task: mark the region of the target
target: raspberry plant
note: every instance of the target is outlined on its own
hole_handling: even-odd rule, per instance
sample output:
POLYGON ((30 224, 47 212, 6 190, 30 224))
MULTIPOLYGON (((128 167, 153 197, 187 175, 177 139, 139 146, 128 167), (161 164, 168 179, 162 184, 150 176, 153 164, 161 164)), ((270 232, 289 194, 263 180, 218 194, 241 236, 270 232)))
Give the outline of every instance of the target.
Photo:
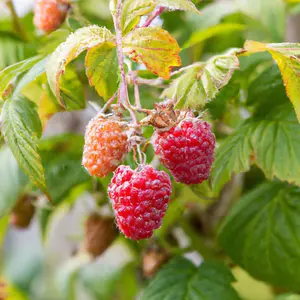
POLYGON ((12 0, 4 0, 7 15, 0 19, 0 217, 1 267, 0 298, 13 300, 38 299, 52 300, 79 299, 159 300, 164 299, 249 300, 300 299, 300 224, 300 158, 300 74, 300 44, 284 42, 285 22, 289 14, 298 15, 300 5, 297 0, 247 0, 225 1, 153 0, 93 0, 36 0, 29 14, 20 17, 12 0), (87 129, 58 134, 54 127, 60 118, 65 124, 71 112, 75 128, 82 120, 87 129))

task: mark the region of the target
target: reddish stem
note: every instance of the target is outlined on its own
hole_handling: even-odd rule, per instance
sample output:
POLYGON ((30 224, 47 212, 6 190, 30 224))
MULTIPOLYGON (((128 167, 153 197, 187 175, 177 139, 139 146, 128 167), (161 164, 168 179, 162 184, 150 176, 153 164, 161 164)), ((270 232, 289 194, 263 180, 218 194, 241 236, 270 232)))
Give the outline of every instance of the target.
POLYGON ((132 118, 135 123, 137 123, 137 119, 134 111, 132 110, 128 95, 128 90, 124 65, 124 58, 122 46, 122 30, 121 26, 122 4, 122 0, 118 0, 117 4, 116 13, 114 20, 114 22, 116 33, 116 37, 117 53, 119 65, 121 76, 121 81, 119 93, 119 99, 124 108, 125 108, 129 111, 132 118))
POLYGON ((101 113, 105 113, 105 112, 112 104, 115 100, 117 96, 117 93, 115 93, 106 103, 102 108, 101 111, 101 113))
POLYGON ((153 13, 149 15, 147 20, 145 22, 141 27, 149 27, 154 19, 160 15, 165 9, 164 7, 159 7, 155 9, 153 13))

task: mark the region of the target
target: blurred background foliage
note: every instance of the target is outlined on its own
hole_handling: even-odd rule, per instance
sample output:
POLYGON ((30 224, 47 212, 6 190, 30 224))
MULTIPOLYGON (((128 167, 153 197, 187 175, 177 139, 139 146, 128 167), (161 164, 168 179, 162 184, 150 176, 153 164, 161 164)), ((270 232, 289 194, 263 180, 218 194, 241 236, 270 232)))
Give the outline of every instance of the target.
MULTIPOLYGON (((191 187, 174 183, 172 199, 162 226, 150 241, 132 242, 119 235, 104 253, 93 259, 84 252, 85 221, 92 212, 99 211, 111 215, 106 191, 110 178, 99 180, 89 177, 81 165, 84 126, 95 113, 94 106, 102 106, 104 102, 88 85, 83 66, 83 58, 79 57, 70 69, 71 77, 74 67, 79 73, 68 88, 71 92, 78 80, 83 90, 87 101, 72 108, 83 109, 77 112, 63 112, 50 90, 44 75, 36 74, 36 79, 22 90, 23 94, 38 105, 44 131, 40 146, 42 162, 46 172, 46 181, 54 206, 47 202, 46 197, 31 184, 0 137, 0 230, 2 282, 0 292, 8 295, 8 300, 88 300, 105 299, 132 300, 138 297, 155 271, 152 264, 165 260, 153 255, 153 249, 162 249, 172 256, 183 254, 197 264, 206 257, 228 260, 216 241, 217 232, 224 217, 241 196, 266 180, 264 173, 255 165, 246 173, 235 174, 230 182, 213 190, 209 183, 191 187), (14 218, 14 208, 23 195, 29 195, 34 204, 35 214, 28 227, 19 229, 14 218)), ((214 1, 194 1, 202 15, 177 11, 164 13, 157 22, 172 34, 183 49, 180 55, 184 66, 199 61, 205 61, 210 57, 231 48, 241 48, 247 39, 265 42, 296 41, 299 37, 300 1, 266 0, 236 0, 214 1)), ((265 114, 271 107, 288 102, 280 74, 269 54, 263 53, 240 58, 241 69, 236 72, 229 83, 212 102, 207 105, 208 113, 206 117, 213 122, 218 145, 247 119, 257 112, 265 114)), ((21 36, 16 30, 16 25, 4 3, 0 3, 0 70, 32 56, 51 53, 73 31, 79 27, 82 20, 114 30, 107 0, 84 0, 77 3, 82 16, 70 16, 62 28, 46 37, 35 31, 33 24, 32 2, 14 0, 24 31, 21 36)), ((286 294, 286 290, 254 279, 246 271, 231 263, 232 272, 236 279, 233 286, 243 300, 300 299, 298 295, 286 294)), ((144 107, 151 108, 160 96, 161 88, 141 86, 141 98, 144 107)), ((150 146, 147 150, 147 161, 153 161, 153 150, 150 146)), ((17 73, 21 81, 27 79, 20 69, 17 73)), ((145 136, 150 137, 153 129, 145 128, 145 136)), ((133 158, 129 155, 126 162, 134 167, 133 158)), ((152 76, 144 70, 144 78, 152 76)))

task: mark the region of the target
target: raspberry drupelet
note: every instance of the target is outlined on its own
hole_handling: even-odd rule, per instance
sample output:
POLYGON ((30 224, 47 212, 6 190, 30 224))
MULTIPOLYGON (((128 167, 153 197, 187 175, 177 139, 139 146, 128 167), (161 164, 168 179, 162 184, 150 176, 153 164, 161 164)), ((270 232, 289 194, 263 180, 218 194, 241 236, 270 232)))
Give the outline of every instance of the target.
POLYGON ((215 143, 216 143, 214 134, 212 132, 210 124, 206 122, 193 117, 192 118, 188 117, 167 131, 156 131, 153 137, 153 143, 155 151, 161 162, 171 173, 177 182, 181 182, 187 184, 199 184, 208 179, 214 158, 215 143))
POLYGON ((163 171, 155 170, 151 165, 140 165, 137 170, 133 170, 128 166, 121 165, 115 172, 108 189, 108 194, 115 212, 117 223, 120 230, 127 237, 134 240, 146 239, 151 237, 154 230, 160 227, 167 208, 172 190, 171 182, 168 174, 163 171))

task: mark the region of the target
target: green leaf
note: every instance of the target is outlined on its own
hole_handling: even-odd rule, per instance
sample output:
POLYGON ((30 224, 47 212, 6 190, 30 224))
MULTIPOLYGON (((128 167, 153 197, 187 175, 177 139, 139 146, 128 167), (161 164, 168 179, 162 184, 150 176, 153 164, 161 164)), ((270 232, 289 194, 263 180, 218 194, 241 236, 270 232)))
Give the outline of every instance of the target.
POLYGON ((249 136, 251 136, 252 128, 246 125, 237 130, 237 132, 227 138, 216 151, 215 160, 213 165, 213 169, 211 175, 213 188, 218 191, 222 188, 224 184, 230 180, 232 173, 240 173, 249 170, 250 166, 250 156, 252 152, 251 142, 249 136))
POLYGON ((86 170, 82 167, 81 163, 84 140, 82 136, 71 134, 65 134, 49 138, 40 141, 40 151, 44 167, 45 165, 46 180, 50 195, 54 204, 59 204, 62 199, 67 195, 71 188, 81 183, 91 180, 91 178, 86 170), (52 154, 56 152, 56 156, 52 154))
POLYGON ((158 273, 154 279, 146 289, 141 297, 141 300, 159 300, 163 299, 168 300, 174 299, 179 300, 214 300, 218 299, 227 300, 238 300, 240 298, 230 284, 234 281, 234 278, 230 271, 222 264, 211 262, 204 262, 197 268, 189 261, 181 257, 177 257, 169 263, 158 273))
POLYGON ((272 65, 260 74, 256 79, 252 81, 248 89, 248 93, 247 104, 250 105, 254 105, 259 106, 259 109, 264 109, 269 111, 269 106, 272 105, 272 107, 275 103, 279 103, 283 104, 288 99, 285 92, 285 88, 282 79, 280 71, 276 65, 272 65))
POLYGON ((282 75, 287 94, 293 105, 295 109, 299 123, 300 121, 300 64, 300 60, 295 56, 300 54, 300 44, 282 43, 284 44, 265 44, 258 42, 251 41, 247 41, 245 45, 245 49, 247 50, 247 53, 255 53, 260 52, 267 51, 271 54, 273 58, 277 63, 282 75))
MULTIPOLYGON (((82 156, 82 151, 84 143, 84 137, 72 134, 64 134, 62 135, 49 138, 40 141, 40 150, 43 164, 45 167, 45 174, 47 186, 53 203, 57 206, 63 202, 68 196, 74 187, 86 182, 90 182, 91 178, 81 164, 82 156)), ((46 208, 41 208, 39 212, 39 217, 41 224, 43 235, 46 232, 48 221, 52 211, 46 208)))
POLYGON ((128 33, 130 31, 139 23, 140 19, 140 17, 147 14, 153 10, 156 6, 156 0, 126 0, 123 4, 122 9, 122 13, 121 22, 122 30, 124 35, 128 33))
POLYGON ((116 47, 111 44, 105 43, 89 50, 86 56, 85 62, 86 72, 89 79, 90 85, 95 86, 98 94, 106 100, 110 99, 117 90, 119 82, 119 70, 116 47))
POLYGON ((60 28, 60 29, 57 30, 47 35, 41 37, 40 42, 39 40, 39 45, 41 45, 41 48, 37 52, 45 55, 52 54, 60 44, 64 42, 70 34, 70 32, 69 30, 60 28))
MULTIPOLYGON (((117 262, 119 263, 113 264, 114 258, 108 253, 106 259, 99 258, 98 260, 93 262, 81 269, 78 275, 78 279, 81 283, 87 294, 94 299, 108 300, 115 299, 125 299, 124 294, 128 293, 130 286, 126 286, 126 292, 122 291, 120 285, 123 276, 132 276, 132 278, 136 278, 134 274, 122 274, 123 272, 128 271, 128 256, 127 249, 120 244, 115 250, 122 252, 125 259, 117 262), (121 292, 123 297, 117 297, 115 293, 121 292)), ((127 299, 134 299, 135 297, 127 299)))
POLYGON ((65 103, 64 104, 64 107, 68 110, 79 110, 85 108, 86 104, 84 94, 84 89, 83 85, 80 81, 76 71, 75 67, 71 65, 68 65, 65 70, 63 75, 60 79, 59 86, 60 84, 60 96, 61 102, 65 103))
POLYGON ((232 173, 237 173, 247 171, 250 166, 250 159, 264 172, 266 177, 270 179, 276 177, 281 180, 300 185, 300 159, 297 154, 300 148, 300 128, 295 115, 290 105, 282 105, 276 107, 266 115, 264 113, 260 118, 251 120, 247 122, 238 129, 236 133, 226 139, 221 146, 217 149, 216 156, 212 173, 212 184, 218 190, 225 182, 229 180, 232 173))
POLYGON ((0 176, 1 180, 0 181, 0 219, 9 213, 13 208, 17 201, 24 191, 26 186, 28 182, 28 178, 25 175, 21 170, 10 149, 6 147, 0 148, 0 176))
POLYGON ((192 1, 188 0, 155 0, 157 1, 157 5, 165 7, 171 10, 178 10, 189 11, 194 12, 200 14, 200 13, 192 1))
POLYGON ((60 89, 60 80, 65 71, 66 66, 83 52, 89 49, 99 45, 105 42, 109 42, 114 43, 114 35, 108 30, 95 25, 93 26, 85 27, 78 30, 74 33, 69 36, 65 42, 61 44, 51 56, 48 62, 46 69, 49 84, 51 89, 56 96, 60 104, 65 107, 65 103, 61 96, 60 89))
POLYGON ((280 295, 275 298, 275 300, 300 300, 300 295, 296 294, 282 294, 284 295, 280 295))
POLYGON ((182 48, 184 49, 189 48, 195 45, 213 37, 217 35, 219 35, 229 33, 233 31, 242 31, 246 29, 245 25, 239 24, 222 23, 206 29, 201 29, 203 30, 193 32, 193 33, 190 38, 186 41, 182 48))
POLYGON ((282 0, 263 0, 265 1, 257 0, 235 0, 236 5, 238 10, 255 19, 259 20, 262 24, 267 34, 267 40, 276 41, 276 42, 284 40, 285 30, 285 6, 282 0), (276 22, 273 21, 276 20, 276 22))
POLYGON ((178 109, 183 107, 195 109, 205 105, 208 102, 215 98, 221 88, 227 84, 231 78, 234 71, 239 68, 239 61, 235 54, 236 50, 230 50, 227 54, 212 57, 205 63, 198 63, 183 69, 183 73, 172 82, 171 86, 164 91, 161 96, 176 100, 178 109))
POLYGON ((0 70, 19 61, 24 59, 26 50, 25 43, 16 36, 10 32, 2 31, 0 31, 0 70))
POLYGON ((23 89, 24 88, 33 81, 39 76, 43 73, 45 72, 45 66, 47 62, 48 58, 48 57, 45 58, 37 62, 21 79, 18 83, 13 93, 13 94, 17 96, 23 89))
POLYGON ((180 49, 176 41, 167 31, 157 27, 149 27, 147 28, 137 28, 124 37, 123 42, 123 51, 133 60, 139 63, 143 63, 149 71, 165 79, 170 79, 170 71, 173 67, 181 65, 181 60, 179 56, 180 49))
POLYGON ((58 286, 61 291, 61 293, 65 299, 72 300, 77 300, 76 293, 76 287, 78 279, 78 275, 81 269, 82 269, 87 265, 91 263, 92 257, 87 253, 82 252, 74 256, 68 260, 60 267, 58 271, 57 278, 58 286))
POLYGON ((42 59, 42 56, 36 56, 17 63, 6 68, 0 72, 0 100, 4 95, 2 94, 6 94, 8 90, 12 88, 11 84, 12 85, 19 75, 33 67, 34 65, 42 59))
POLYGON ((43 126, 43 128, 50 118, 54 114, 62 110, 62 108, 57 102, 47 82, 46 74, 44 73, 37 77, 35 81, 32 82, 22 89, 22 94, 28 99, 35 103, 38 107, 38 113, 43 126))
POLYGON ((300 226, 299 220, 300 206, 299 198, 300 196, 300 189, 292 186, 277 182, 273 182, 263 184, 244 196, 235 206, 225 221, 220 233, 219 240, 222 247, 231 258, 249 272, 253 276, 261 280, 266 281, 278 286, 283 286, 292 289, 298 290, 300 282, 300 251, 298 246, 300 239, 299 231, 294 230, 300 226))
POLYGON ((19 164, 26 174, 35 185, 44 191, 46 191, 46 185, 44 171, 38 149, 38 141, 42 133, 42 128, 40 120, 37 113, 36 106, 34 103, 24 98, 19 97, 19 98, 8 99, 4 104, 1 116, 2 126, 2 132, 7 143, 19 164))
POLYGON ((1 212, 0 223, 0 244, 3 245, 7 232, 9 228, 9 222, 10 220, 9 215, 4 216, 4 214, 3 216, 1 212))
POLYGON ((192 28, 203 29, 211 27, 220 23, 227 16, 233 14, 237 12, 237 8, 236 7, 235 2, 230 0, 231 1, 221 1, 215 2, 205 5, 201 11, 201 15, 193 14, 187 14, 186 16, 186 20, 190 27, 192 28))
POLYGON ((238 96, 240 89, 240 84, 232 80, 226 85, 226 86, 221 89, 219 94, 217 94, 215 100, 208 103, 207 102, 206 108, 208 108, 211 116, 214 119, 218 119, 222 117, 227 110, 228 109, 227 104, 230 100, 234 99, 238 96))

